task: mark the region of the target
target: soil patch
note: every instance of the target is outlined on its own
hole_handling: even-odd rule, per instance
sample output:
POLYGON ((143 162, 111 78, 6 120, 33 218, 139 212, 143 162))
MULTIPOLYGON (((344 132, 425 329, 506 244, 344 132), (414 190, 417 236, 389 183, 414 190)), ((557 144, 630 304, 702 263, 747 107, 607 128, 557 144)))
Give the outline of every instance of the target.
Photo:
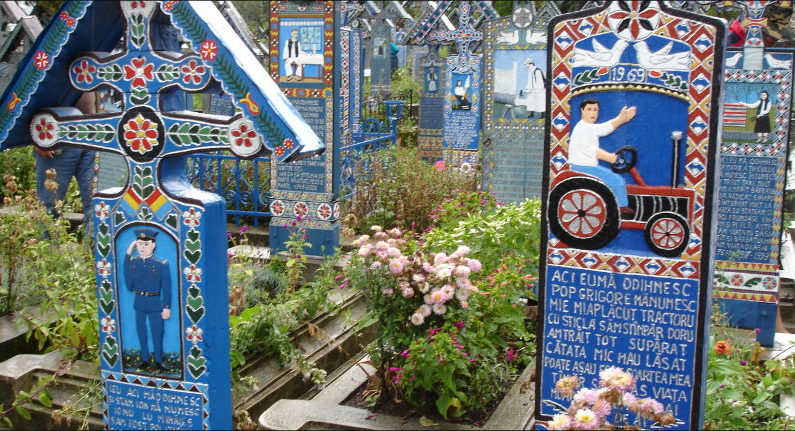
MULTIPOLYGON (((435 423, 444 422, 470 425, 478 427, 483 426, 515 383, 515 379, 506 384, 502 389, 501 394, 489 403, 485 411, 474 411, 467 415, 458 418, 450 417, 446 419, 441 416, 433 403, 429 403, 425 406, 414 406, 405 401, 399 402, 390 397, 386 397, 373 407, 368 399, 369 391, 369 382, 365 382, 350 394, 340 405, 365 409, 376 415, 381 415, 397 417, 403 420, 410 418, 419 418, 423 416, 435 423)), ((515 378, 520 378, 518 373, 515 378)))

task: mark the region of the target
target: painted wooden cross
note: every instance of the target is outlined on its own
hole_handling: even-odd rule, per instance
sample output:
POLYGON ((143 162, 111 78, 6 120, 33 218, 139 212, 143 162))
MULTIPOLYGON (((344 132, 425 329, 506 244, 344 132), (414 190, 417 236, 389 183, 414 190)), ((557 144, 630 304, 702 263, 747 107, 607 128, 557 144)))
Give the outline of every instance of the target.
POLYGON ((477 150, 479 145, 482 69, 481 62, 482 56, 470 53, 473 44, 483 39, 483 32, 476 29, 484 18, 497 18, 497 12, 486 2, 478 1, 459 2, 458 11, 458 27, 454 29, 444 14, 451 7, 452 2, 442 1, 437 8, 429 7, 401 41, 405 43, 420 43, 424 41, 435 45, 448 42, 456 42, 458 49, 457 55, 446 58, 444 102, 443 107, 442 148, 450 148, 455 162, 459 163, 464 162, 473 163, 477 162, 477 150), (476 11, 481 13, 480 21, 475 20, 473 16, 476 11), (440 23, 447 25, 447 30, 436 29, 440 23))
MULTIPOLYGON (((97 192, 93 202, 94 225, 104 418, 111 429, 152 429, 165 427, 227 429, 232 427, 231 414, 225 203, 221 197, 194 189, 186 179, 185 154, 225 149, 244 159, 269 151, 274 161, 283 162, 322 151, 323 145, 211 3, 167 1, 123 1, 118 3, 96 2, 65 2, 6 91, 0 122, 4 149, 16 139, 13 129, 27 118, 32 141, 44 150, 69 145, 122 154, 129 165, 129 179, 122 188, 97 192), (55 99, 41 88, 62 82, 62 94, 93 91, 109 86, 123 94, 124 108, 121 112, 84 115, 73 107, 47 107, 55 99), (184 93, 201 92, 219 82, 243 111, 231 117, 186 112, 184 93), (119 53, 77 52, 93 44, 97 34, 123 34, 124 47, 119 53), (182 54, 177 37, 179 31, 198 53, 182 54), (104 32, 112 22, 124 28, 104 32)), ((110 35, 102 47, 113 46, 110 35)))
POLYGON ((471 10, 471 5, 463 1, 459 7, 459 27, 453 31, 441 30, 432 31, 428 38, 442 43, 447 42, 455 42, 458 46, 458 54, 457 63, 459 70, 463 72, 472 70, 469 61, 469 46, 472 42, 482 40, 484 34, 473 27, 472 23, 471 10))

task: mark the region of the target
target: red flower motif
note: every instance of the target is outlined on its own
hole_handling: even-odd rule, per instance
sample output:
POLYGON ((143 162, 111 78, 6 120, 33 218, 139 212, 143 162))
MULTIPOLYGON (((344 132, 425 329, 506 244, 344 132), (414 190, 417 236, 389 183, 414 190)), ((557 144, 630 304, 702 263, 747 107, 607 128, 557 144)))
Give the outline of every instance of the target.
POLYGON ((201 212, 197 212, 195 208, 191 208, 187 211, 183 212, 184 224, 191 227, 195 227, 200 225, 201 212))
POLYGON ((49 56, 46 52, 42 51, 37 51, 34 57, 34 64, 38 69, 42 70, 48 67, 50 60, 49 56))
POLYGON ((308 212, 308 207, 306 203, 302 202, 297 202, 294 206, 293 210, 297 216, 302 218, 306 216, 308 212))
POLYGON ((209 61, 214 61, 218 54, 218 47, 215 41, 211 39, 203 41, 200 47, 199 52, 202 58, 209 61))
POLYGON ((146 4, 145 5, 145 1, 141 1, 140 0, 136 1, 132 1, 131 8, 134 9, 138 7, 145 8, 146 4))
POLYGON ((69 17, 68 13, 66 11, 62 11, 60 14, 60 18, 63 20, 67 20, 69 17))
POLYGON ((183 81, 188 84, 190 84, 192 80, 194 84, 198 84, 201 82, 203 74, 205 73, 205 68, 194 60, 190 60, 188 64, 182 66, 181 70, 183 74, 183 81))
POLYGON ((73 70, 76 76, 76 81, 79 83, 85 82, 86 83, 90 83, 94 80, 92 75, 96 70, 95 66, 89 64, 87 60, 82 60, 79 66, 75 66, 73 70))
POLYGON ((184 269, 184 273, 188 282, 197 283, 202 281, 201 277, 202 269, 197 267, 192 263, 190 266, 184 269))
POLYGON ((145 118, 140 113, 136 117, 128 121, 123 127, 125 132, 124 134, 125 144, 133 150, 141 154, 145 154, 158 144, 157 138, 158 136, 157 125, 145 118))
POLYGON ((235 145, 240 146, 251 147, 253 144, 252 139, 256 138, 256 134, 255 130, 251 129, 250 130, 246 124, 241 124, 239 128, 232 131, 232 134, 235 139, 235 145))
POLYGON ((35 125, 36 130, 38 134, 40 140, 48 140, 53 139, 53 135, 51 132, 54 128, 53 124, 47 122, 42 118, 40 121, 40 123, 35 125))
POLYGON ((97 272, 101 277, 106 278, 111 274, 111 266, 109 262, 108 263, 106 259, 102 259, 101 261, 97 262, 96 266, 97 268, 97 272))
POLYGON ((292 139, 288 138, 283 141, 283 144, 286 149, 292 149, 293 147, 293 143, 292 139))
POLYGON ((66 21, 67 26, 74 26, 75 22, 75 19, 71 17, 69 17, 66 21))
POLYGON ((276 200, 271 203, 270 208, 271 211, 273 215, 278 216, 282 215, 285 209, 284 204, 281 200, 276 200))
POLYGON ((772 277, 766 277, 764 278, 763 279, 762 284, 765 289, 771 290, 775 288, 776 286, 776 279, 772 277))
POLYGON ((95 205, 95 215, 102 220, 104 220, 109 216, 109 212, 110 210, 109 206, 104 203, 106 202, 100 202, 99 204, 95 205))
POLYGON ((138 87, 145 86, 147 81, 153 80, 153 64, 146 64, 146 59, 142 57, 131 59, 132 66, 128 65, 124 66, 125 75, 124 79, 128 80, 132 79, 132 87, 138 87))
POLYGON ((318 206, 317 213, 320 218, 324 220, 328 219, 331 215, 332 214, 332 210, 331 206, 326 203, 322 203, 322 204, 318 206))
POLYGON ((175 5, 180 1, 177 0, 173 0, 169 1, 166 1, 163 7, 167 11, 171 11, 175 5))
POLYGON ((730 282, 731 284, 736 287, 742 285, 744 281, 743 275, 735 274, 731 277, 730 282))
POLYGON ((274 151, 275 151, 276 155, 280 157, 283 155, 284 155, 285 151, 284 147, 280 146, 279 146, 277 147, 276 147, 274 151))
POLYGON ((187 336, 188 341, 194 342, 203 341, 203 330, 196 325, 193 325, 186 330, 187 336))

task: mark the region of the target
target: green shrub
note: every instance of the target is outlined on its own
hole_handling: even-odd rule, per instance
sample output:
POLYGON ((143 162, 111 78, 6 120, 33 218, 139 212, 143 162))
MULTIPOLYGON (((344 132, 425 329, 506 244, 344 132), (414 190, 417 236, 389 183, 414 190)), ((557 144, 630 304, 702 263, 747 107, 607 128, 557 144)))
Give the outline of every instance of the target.
POLYGON ((278 273, 269 267, 265 266, 255 266, 252 270, 251 276, 244 285, 246 302, 247 306, 250 307, 268 298, 275 298, 287 288, 287 279, 285 275, 278 273))
POLYGON ((4 152, 0 152, 0 167, 3 167, 4 176, 10 175, 14 177, 12 182, 8 176, 0 184, 0 203, 6 197, 12 197, 22 190, 26 191, 35 190, 36 185, 35 161, 32 149, 28 147, 19 147, 4 152))
POLYGON ((728 329, 724 314, 712 313, 717 315, 711 329, 707 369, 706 401, 704 425, 706 429, 719 430, 770 429, 795 429, 795 420, 782 411, 779 405, 780 397, 785 394, 792 395, 795 378, 795 358, 791 356, 787 358, 774 358, 770 360, 761 360, 760 356, 764 350, 757 342, 738 337, 735 332, 728 329))
POLYGON ((526 266, 537 274, 540 242, 540 201, 529 199, 519 204, 510 204, 498 206, 490 210, 472 214, 454 224, 447 222, 442 218, 438 219, 439 226, 432 229, 422 237, 427 246, 444 251, 454 251, 459 245, 470 245, 473 253, 481 260, 485 273, 492 272, 501 266, 507 254, 513 254, 525 262, 526 266))
POLYGON ((396 147, 385 151, 363 156, 362 161, 356 169, 356 188, 355 193, 348 203, 348 212, 354 216, 348 218, 348 226, 358 233, 367 232, 371 225, 390 227, 397 227, 415 232, 421 232, 427 229, 433 222, 430 215, 446 198, 455 194, 459 191, 473 191, 476 187, 476 177, 471 173, 464 173, 453 167, 435 166, 423 160, 416 148, 396 147))

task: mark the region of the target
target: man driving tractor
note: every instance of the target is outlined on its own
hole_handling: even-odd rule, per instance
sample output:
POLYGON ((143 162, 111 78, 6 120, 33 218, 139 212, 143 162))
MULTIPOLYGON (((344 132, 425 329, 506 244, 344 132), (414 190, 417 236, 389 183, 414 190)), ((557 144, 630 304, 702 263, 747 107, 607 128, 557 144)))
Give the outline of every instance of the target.
POLYGON ((636 114, 636 106, 629 107, 624 106, 616 117, 606 122, 597 124, 599 109, 599 101, 594 98, 586 98, 580 104, 581 119, 574 127, 571 133, 569 148, 569 161, 572 170, 595 176, 603 180, 612 191, 616 197, 622 216, 631 216, 635 213, 628 205, 628 201, 625 182, 621 176, 604 167, 598 165, 598 161, 602 160, 612 164, 617 161, 617 155, 599 148, 599 138, 608 135, 620 126, 632 120, 636 114))

